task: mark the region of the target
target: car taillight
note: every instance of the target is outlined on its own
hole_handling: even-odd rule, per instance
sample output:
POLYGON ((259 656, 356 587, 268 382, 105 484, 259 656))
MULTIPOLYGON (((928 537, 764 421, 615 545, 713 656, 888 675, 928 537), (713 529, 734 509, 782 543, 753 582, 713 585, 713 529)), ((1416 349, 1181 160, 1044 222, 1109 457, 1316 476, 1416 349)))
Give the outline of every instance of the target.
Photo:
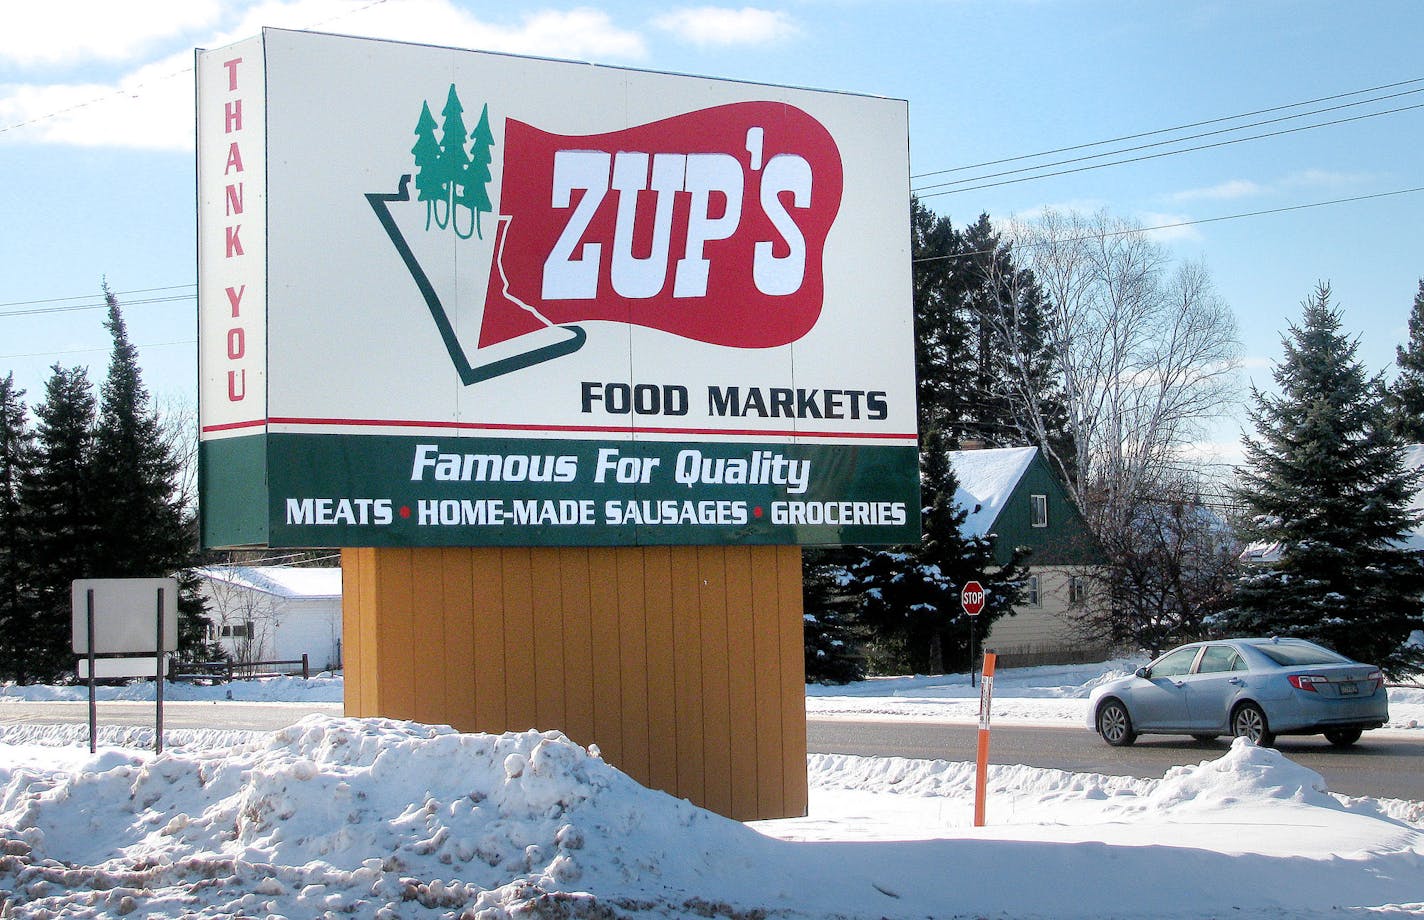
POLYGON ((1381 671, 1375 670, 1370 673, 1366 679, 1373 683, 1373 690, 1378 691, 1382 686, 1384 682, 1384 677, 1381 671))
POLYGON ((1310 692, 1318 692, 1316 684, 1324 684, 1328 682, 1327 678, 1322 675, 1307 675, 1289 675, 1288 680, 1292 686, 1299 690, 1310 692))

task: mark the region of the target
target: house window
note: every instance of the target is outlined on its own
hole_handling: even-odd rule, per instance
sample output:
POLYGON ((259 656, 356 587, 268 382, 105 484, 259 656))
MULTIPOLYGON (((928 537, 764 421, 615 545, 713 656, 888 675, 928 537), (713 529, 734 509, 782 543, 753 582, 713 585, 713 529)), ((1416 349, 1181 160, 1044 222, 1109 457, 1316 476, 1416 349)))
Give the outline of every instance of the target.
POLYGON ((1078 576, 1071 576, 1069 582, 1069 599, 1071 604, 1082 604, 1086 601, 1087 589, 1087 583, 1085 578, 1078 576))
POLYGON ((1041 603, 1040 580, 1038 575, 1029 575, 1025 591, 1025 605, 1031 607, 1040 607, 1041 603))
POLYGON ((1031 526, 1035 528, 1044 528, 1048 526, 1048 507, 1046 494, 1032 494, 1030 500, 1031 526))
POLYGON ((252 621, 243 621, 243 622, 232 624, 224 624, 221 628, 221 634, 223 637, 240 639, 248 639, 252 638, 252 621))

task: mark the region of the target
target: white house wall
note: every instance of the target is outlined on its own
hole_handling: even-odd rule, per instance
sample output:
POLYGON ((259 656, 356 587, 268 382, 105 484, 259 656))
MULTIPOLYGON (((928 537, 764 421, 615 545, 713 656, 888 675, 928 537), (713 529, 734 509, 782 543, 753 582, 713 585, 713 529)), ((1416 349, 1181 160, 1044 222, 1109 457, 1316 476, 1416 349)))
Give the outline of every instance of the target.
POLYGON ((1033 566, 1030 573, 1039 577, 1041 603, 1037 606, 1021 605, 1016 608, 1016 615, 1002 617, 994 623, 985 647, 994 649, 1006 666, 1066 662, 1100 658, 1107 655, 1109 649, 1097 643, 1085 641, 1079 634, 1069 601, 1071 577, 1082 572, 1081 567, 1033 566))
POLYGON ((295 660, 307 653, 312 672, 333 669, 339 665, 339 647, 341 635, 341 611, 339 598, 309 600, 289 600, 284 602, 278 615, 273 640, 273 657, 277 660, 295 660))

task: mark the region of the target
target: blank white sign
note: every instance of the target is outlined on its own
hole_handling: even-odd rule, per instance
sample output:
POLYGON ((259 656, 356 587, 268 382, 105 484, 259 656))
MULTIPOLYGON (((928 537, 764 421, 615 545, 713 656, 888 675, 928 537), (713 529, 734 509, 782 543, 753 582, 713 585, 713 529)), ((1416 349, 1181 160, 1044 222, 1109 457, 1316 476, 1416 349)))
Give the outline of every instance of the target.
POLYGON ((163 651, 177 651, 177 583, 175 578, 135 578, 131 579, 77 579, 72 582, 72 649, 76 654, 88 655, 87 623, 88 591, 94 593, 94 653, 139 654, 156 655, 157 605, 158 592, 162 588, 164 617, 163 651))

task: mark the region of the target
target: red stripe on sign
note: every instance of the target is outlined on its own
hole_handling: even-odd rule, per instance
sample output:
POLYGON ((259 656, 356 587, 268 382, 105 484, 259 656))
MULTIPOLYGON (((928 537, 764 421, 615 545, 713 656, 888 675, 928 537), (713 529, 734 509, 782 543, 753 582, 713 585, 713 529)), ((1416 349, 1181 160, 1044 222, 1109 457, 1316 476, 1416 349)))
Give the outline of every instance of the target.
POLYGON ((203 433, 234 430, 243 428, 265 426, 269 420, 267 418, 247 421, 205 426, 201 429, 203 433))
POLYGON ((719 429, 576 425, 548 425, 420 420, 274 417, 265 421, 280 425, 301 425, 317 427, 397 427, 446 428, 462 430, 548 432, 557 433, 711 435, 794 437, 831 437, 862 440, 898 440, 913 441, 917 439, 917 433, 885 432, 768 430, 762 429, 719 429))

